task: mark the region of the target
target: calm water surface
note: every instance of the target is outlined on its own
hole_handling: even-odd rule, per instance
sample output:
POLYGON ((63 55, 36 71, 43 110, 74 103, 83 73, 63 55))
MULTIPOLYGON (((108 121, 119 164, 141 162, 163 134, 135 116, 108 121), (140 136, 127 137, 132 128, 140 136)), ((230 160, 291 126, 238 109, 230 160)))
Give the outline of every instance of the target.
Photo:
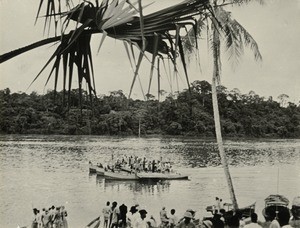
MULTIPOLYGON (((199 217, 203 217, 205 213, 205 207, 213 203, 215 195, 221 197, 225 202, 229 200, 229 195, 226 183, 219 159, 215 142, 210 140, 179 138, 123 138, 88 136, 14 136, 0 136, 0 227, 16 227, 20 225, 29 225, 31 220, 33 207, 41 208, 59 205, 65 205, 69 215, 68 220, 70 228, 84 227, 93 219, 99 215, 106 201, 116 201, 120 204, 124 203, 129 206, 138 203, 157 219, 160 208, 165 205, 168 210, 175 208, 179 216, 188 208, 196 209, 199 217), (133 181, 106 181, 88 173, 88 161, 109 161, 113 152, 115 156, 124 154, 144 156, 157 159, 162 156, 173 161, 177 170, 190 176, 190 181, 167 181, 159 183, 141 183, 133 181)), ((300 138, 292 140, 245 140, 239 141, 225 140, 225 148, 229 158, 231 172, 239 205, 245 206, 256 201, 257 211, 259 215, 264 205, 263 199, 270 195, 278 192, 291 199, 300 193, 300 138)))

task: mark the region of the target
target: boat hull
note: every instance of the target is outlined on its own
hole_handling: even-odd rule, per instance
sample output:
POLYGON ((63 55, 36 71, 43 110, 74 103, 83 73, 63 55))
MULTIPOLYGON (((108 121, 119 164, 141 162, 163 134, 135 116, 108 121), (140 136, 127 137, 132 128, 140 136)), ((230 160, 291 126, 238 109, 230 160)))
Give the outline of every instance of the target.
POLYGON ((184 180, 188 179, 188 177, 187 175, 183 175, 176 173, 138 173, 137 175, 139 179, 145 180, 149 179, 147 180, 184 180))
POLYGON ((105 170, 102 168, 97 167, 96 170, 96 174, 100 176, 104 176, 105 170))
POLYGON ((104 175, 105 179, 114 180, 137 180, 139 179, 136 174, 132 174, 124 172, 104 172, 104 175))

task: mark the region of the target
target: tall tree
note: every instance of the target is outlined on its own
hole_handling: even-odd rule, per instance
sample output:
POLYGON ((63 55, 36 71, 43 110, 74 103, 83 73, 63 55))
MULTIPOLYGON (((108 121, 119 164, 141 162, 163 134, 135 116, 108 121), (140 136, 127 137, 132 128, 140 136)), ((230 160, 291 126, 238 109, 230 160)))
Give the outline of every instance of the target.
POLYGON ((256 59, 261 59, 261 55, 258 49, 258 46, 255 41, 247 31, 236 21, 231 19, 229 12, 225 11, 222 7, 218 6, 218 0, 214 0, 212 1, 215 18, 212 17, 211 31, 212 29, 212 46, 213 64, 212 87, 212 93, 213 109, 215 125, 215 129, 218 147, 220 156, 229 189, 231 199, 233 203, 234 208, 238 210, 238 203, 236 198, 230 173, 227 159, 223 144, 222 135, 219 112, 218 103, 217 90, 216 86, 220 84, 221 68, 221 48, 220 35, 223 33, 226 46, 230 51, 231 56, 236 62, 243 50, 243 44, 250 46, 254 52, 256 59))

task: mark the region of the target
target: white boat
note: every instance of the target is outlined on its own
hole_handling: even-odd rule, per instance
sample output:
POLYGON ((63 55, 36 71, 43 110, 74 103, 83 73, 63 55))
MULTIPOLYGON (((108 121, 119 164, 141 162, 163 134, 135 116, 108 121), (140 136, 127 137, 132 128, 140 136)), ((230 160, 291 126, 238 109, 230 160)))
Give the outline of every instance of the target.
POLYGON ((139 179, 136 174, 133 173, 133 174, 125 172, 117 172, 105 171, 104 173, 104 177, 105 179, 116 180, 137 180, 139 179))

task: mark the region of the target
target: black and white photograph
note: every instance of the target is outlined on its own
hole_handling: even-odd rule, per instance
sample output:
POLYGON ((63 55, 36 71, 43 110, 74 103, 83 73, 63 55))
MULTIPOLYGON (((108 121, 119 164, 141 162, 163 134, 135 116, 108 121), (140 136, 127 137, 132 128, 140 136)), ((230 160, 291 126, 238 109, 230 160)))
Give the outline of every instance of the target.
POLYGON ((300 0, 13 0, 0 0, 0 227, 7 228, 300 228, 300 0))

